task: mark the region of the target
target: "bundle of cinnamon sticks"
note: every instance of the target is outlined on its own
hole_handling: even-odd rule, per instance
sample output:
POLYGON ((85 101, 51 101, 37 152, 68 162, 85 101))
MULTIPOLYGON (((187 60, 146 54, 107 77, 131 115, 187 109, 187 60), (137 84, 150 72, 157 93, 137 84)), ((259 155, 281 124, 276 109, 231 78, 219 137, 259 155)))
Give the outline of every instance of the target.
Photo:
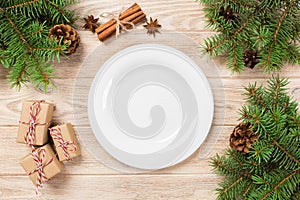
MULTIPOLYGON (((133 5, 119 15, 119 18, 120 22, 130 22, 134 24, 134 25, 144 21, 145 19, 146 21, 146 15, 142 10, 140 6, 136 3, 133 4, 133 5)), ((103 24, 96 29, 96 33, 98 34, 98 39, 102 42, 104 41, 111 36, 115 34, 116 34, 117 31, 121 31, 120 30, 116 30, 117 25, 117 21, 114 19, 112 19, 107 22, 103 24)), ((127 23, 126 28, 130 28, 130 24, 129 26, 127 23)))

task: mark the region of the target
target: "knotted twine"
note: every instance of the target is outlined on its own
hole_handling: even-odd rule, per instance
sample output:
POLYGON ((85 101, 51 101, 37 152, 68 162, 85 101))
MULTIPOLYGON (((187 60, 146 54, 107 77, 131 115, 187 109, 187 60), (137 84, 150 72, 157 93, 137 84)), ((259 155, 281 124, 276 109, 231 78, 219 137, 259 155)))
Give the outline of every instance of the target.
POLYGON ((66 141, 63 139, 61 130, 60 126, 56 126, 58 127, 49 128, 51 137, 52 135, 53 140, 55 140, 59 143, 55 146, 58 147, 60 147, 63 151, 64 155, 66 158, 66 160, 71 160, 70 156, 68 152, 68 150, 74 152, 76 151, 77 147, 74 141, 66 141))
POLYGON ((42 188, 45 181, 49 180, 48 179, 43 171, 45 166, 49 165, 53 160, 55 156, 50 159, 44 164, 43 165, 43 160, 46 152, 45 149, 40 149, 42 148, 35 149, 34 144, 36 130, 36 126, 39 125, 46 125, 51 123, 52 122, 43 123, 37 122, 37 116, 39 113, 41 109, 41 105, 40 104, 45 101, 44 100, 40 100, 40 101, 33 102, 29 109, 30 111, 30 118, 29 122, 24 122, 20 121, 20 123, 24 124, 29 125, 28 131, 26 133, 24 137, 24 142, 30 146, 31 148, 32 146, 32 151, 31 155, 34 161, 37 166, 35 169, 28 173, 28 175, 30 175, 36 172, 37 174, 36 188, 35 190, 37 195, 40 187, 41 188, 42 188))
POLYGON ((39 149, 34 149, 31 154, 34 161, 37 166, 36 168, 28 173, 28 175, 30 175, 36 172, 37 172, 36 192, 37 195, 40 187, 41 188, 42 188, 44 184, 45 181, 48 181, 48 179, 45 174, 44 171, 44 167, 45 167, 51 163, 54 159, 54 157, 52 157, 44 164, 43 165, 43 160, 45 157, 46 150, 45 149, 37 148, 39 149))
POLYGON ((38 125, 45 125, 50 124, 50 122, 44 123, 37 122, 37 116, 39 113, 41 109, 40 103, 44 102, 46 101, 43 100, 34 102, 33 103, 30 107, 30 118, 29 122, 24 122, 20 121, 20 123, 24 124, 29 125, 29 126, 28 130, 24 136, 24 142, 33 148, 34 148, 33 146, 35 138, 35 133, 37 124, 38 125))
POLYGON ((122 30, 126 31, 130 31, 135 28, 135 27, 134 23, 130 22, 126 22, 119 19, 120 13, 116 15, 114 13, 110 12, 105 12, 100 15, 100 17, 101 17, 114 20, 116 21, 116 38, 117 38, 121 31, 122 30), (131 29, 127 29, 126 26, 127 25, 128 25, 132 28, 131 29))

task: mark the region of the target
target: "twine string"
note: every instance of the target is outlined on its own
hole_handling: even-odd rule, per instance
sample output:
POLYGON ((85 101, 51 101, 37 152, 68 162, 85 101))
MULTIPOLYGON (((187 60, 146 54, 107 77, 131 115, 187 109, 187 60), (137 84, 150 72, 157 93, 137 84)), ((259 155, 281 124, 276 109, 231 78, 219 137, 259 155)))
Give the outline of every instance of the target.
POLYGON ((56 127, 48 129, 50 130, 50 134, 54 141, 55 140, 59 143, 55 146, 61 148, 63 152, 65 157, 66 157, 66 160, 71 160, 70 156, 68 152, 68 151, 75 152, 77 148, 77 147, 74 141, 66 141, 63 139, 61 130, 60 126, 58 126, 56 127))
POLYGON ((44 172, 44 167, 45 167, 51 163, 53 161, 54 157, 50 158, 45 164, 43 164, 43 160, 45 157, 46 152, 45 149, 37 148, 39 149, 34 149, 31 154, 34 161, 37 167, 33 170, 28 173, 28 175, 30 175, 34 173, 37 173, 36 190, 35 190, 37 195, 38 194, 39 188, 43 188, 44 182, 47 181, 48 181, 48 179, 44 172))
POLYGON ((99 16, 104 18, 111 19, 112 19, 116 21, 116 38, 117 38, 119 34, 120 34, 122 30, 127 31, 133 31, 131 30, 136 28, 135 27, 134 23, 130 22, 126 22, 119 19, 120 13, 118 14, 117 15, 111 12, 105 12, 103 13, 99 16), (132 28, 127 28, 126 25, 130 25, 128 26, 132 28))
POLYGON ((29 109, 30 111, 30 118, 29 122, 21 122, 20 120, 20 123, 24 124, 29 125, 29 126, 28 130, 24 136, 24 142, 30 146, 33 146, 35 138, 35 134, 36 126, 39 125, 45 125, 50 123, 51 122, 45 123, 43 123, 37 122, 37 116, 39 113, 41 109, 41 105, 40 104, 46 101, 42 100, 41 101, 33 102, 29 109))

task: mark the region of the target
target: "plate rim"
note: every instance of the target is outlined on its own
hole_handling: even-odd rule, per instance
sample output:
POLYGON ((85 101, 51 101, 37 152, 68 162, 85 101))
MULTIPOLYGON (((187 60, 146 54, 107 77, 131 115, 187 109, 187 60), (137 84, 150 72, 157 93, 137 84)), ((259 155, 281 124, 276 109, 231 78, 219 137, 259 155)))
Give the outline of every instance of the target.
MULTIPOLYGON (((130 46, 121 50, 114 54, 99 67, 97 72, 93 78, 90 88, 88 96, 88 116, 90 125, 94 135, 97 141, 107 153, 115 159, 122 163, 135 168, 144 169, 150 169, 154 170, 168 167, 172 166, 181 162, 189 157, 199 149, 207 137, 210 130, 212 126, 215 108, 214 98, 211 87, 207 78, 204 73, 196 62, 183 52, 179 50, 169 46, 160 44, 150 43, 146 43, 140 44, 130 46), (194 68, 200 76, 203 82, 207 86, 206 88, 208 92, 210 101, 210 109, 211 111, 209 116, 209 120, 208 129, 205 133, 205 135, 200 143, 196 145, 192 145, 196 140, 197 135, 189 146, 189 147, 185 149, 184 153, 180 155, 180 157, 175 159, 175 160, 166 166, 163 166, 159 168, 141 168, 121 161, 109 152, 101 142, 97 139, 95 127, 93 126, 93 122, 91 118, 91 113, 93 113, 92 105, 94 105, 94 98, 91 98, 91 96, 94 96, 96 88, 98 84, 97 83, 103 74, 108 70, 110 65, 114 62, 114 60, 124 56, 124 53, 130 53, 134 51, 141 49, 139 48, 145 49, 149 48, 162 50, 172 54, 174 54, 187 62, 194 68)), ((98 121, 95 118, 94 121, 98 121)))

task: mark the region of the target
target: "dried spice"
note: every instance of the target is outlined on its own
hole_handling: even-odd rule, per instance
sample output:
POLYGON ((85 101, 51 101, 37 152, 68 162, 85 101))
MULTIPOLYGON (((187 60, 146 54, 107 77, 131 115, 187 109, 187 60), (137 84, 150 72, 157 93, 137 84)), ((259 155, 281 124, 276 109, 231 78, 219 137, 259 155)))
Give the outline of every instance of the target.
POLYGON ((159 28, 160 30, 161 26, 162 25, 158 24, 158 19, 153 20, 151 16, 150 18, 150 22, 145 22, 148 24, 143 25, 148 31, 147 30, 147 34, 152 35, 155 37, 156 32, 157 33, 160 33, 159 28))
POLYGON ((99 19, 100 18, 94 18, 94 16, 92 15, 90 15, 86 18, 82 18, 85 20, 86 24, 83 25, 83 28, 88 29, 92 32, 95 33, 95 30, 100 26, 97 23, 99 19))

